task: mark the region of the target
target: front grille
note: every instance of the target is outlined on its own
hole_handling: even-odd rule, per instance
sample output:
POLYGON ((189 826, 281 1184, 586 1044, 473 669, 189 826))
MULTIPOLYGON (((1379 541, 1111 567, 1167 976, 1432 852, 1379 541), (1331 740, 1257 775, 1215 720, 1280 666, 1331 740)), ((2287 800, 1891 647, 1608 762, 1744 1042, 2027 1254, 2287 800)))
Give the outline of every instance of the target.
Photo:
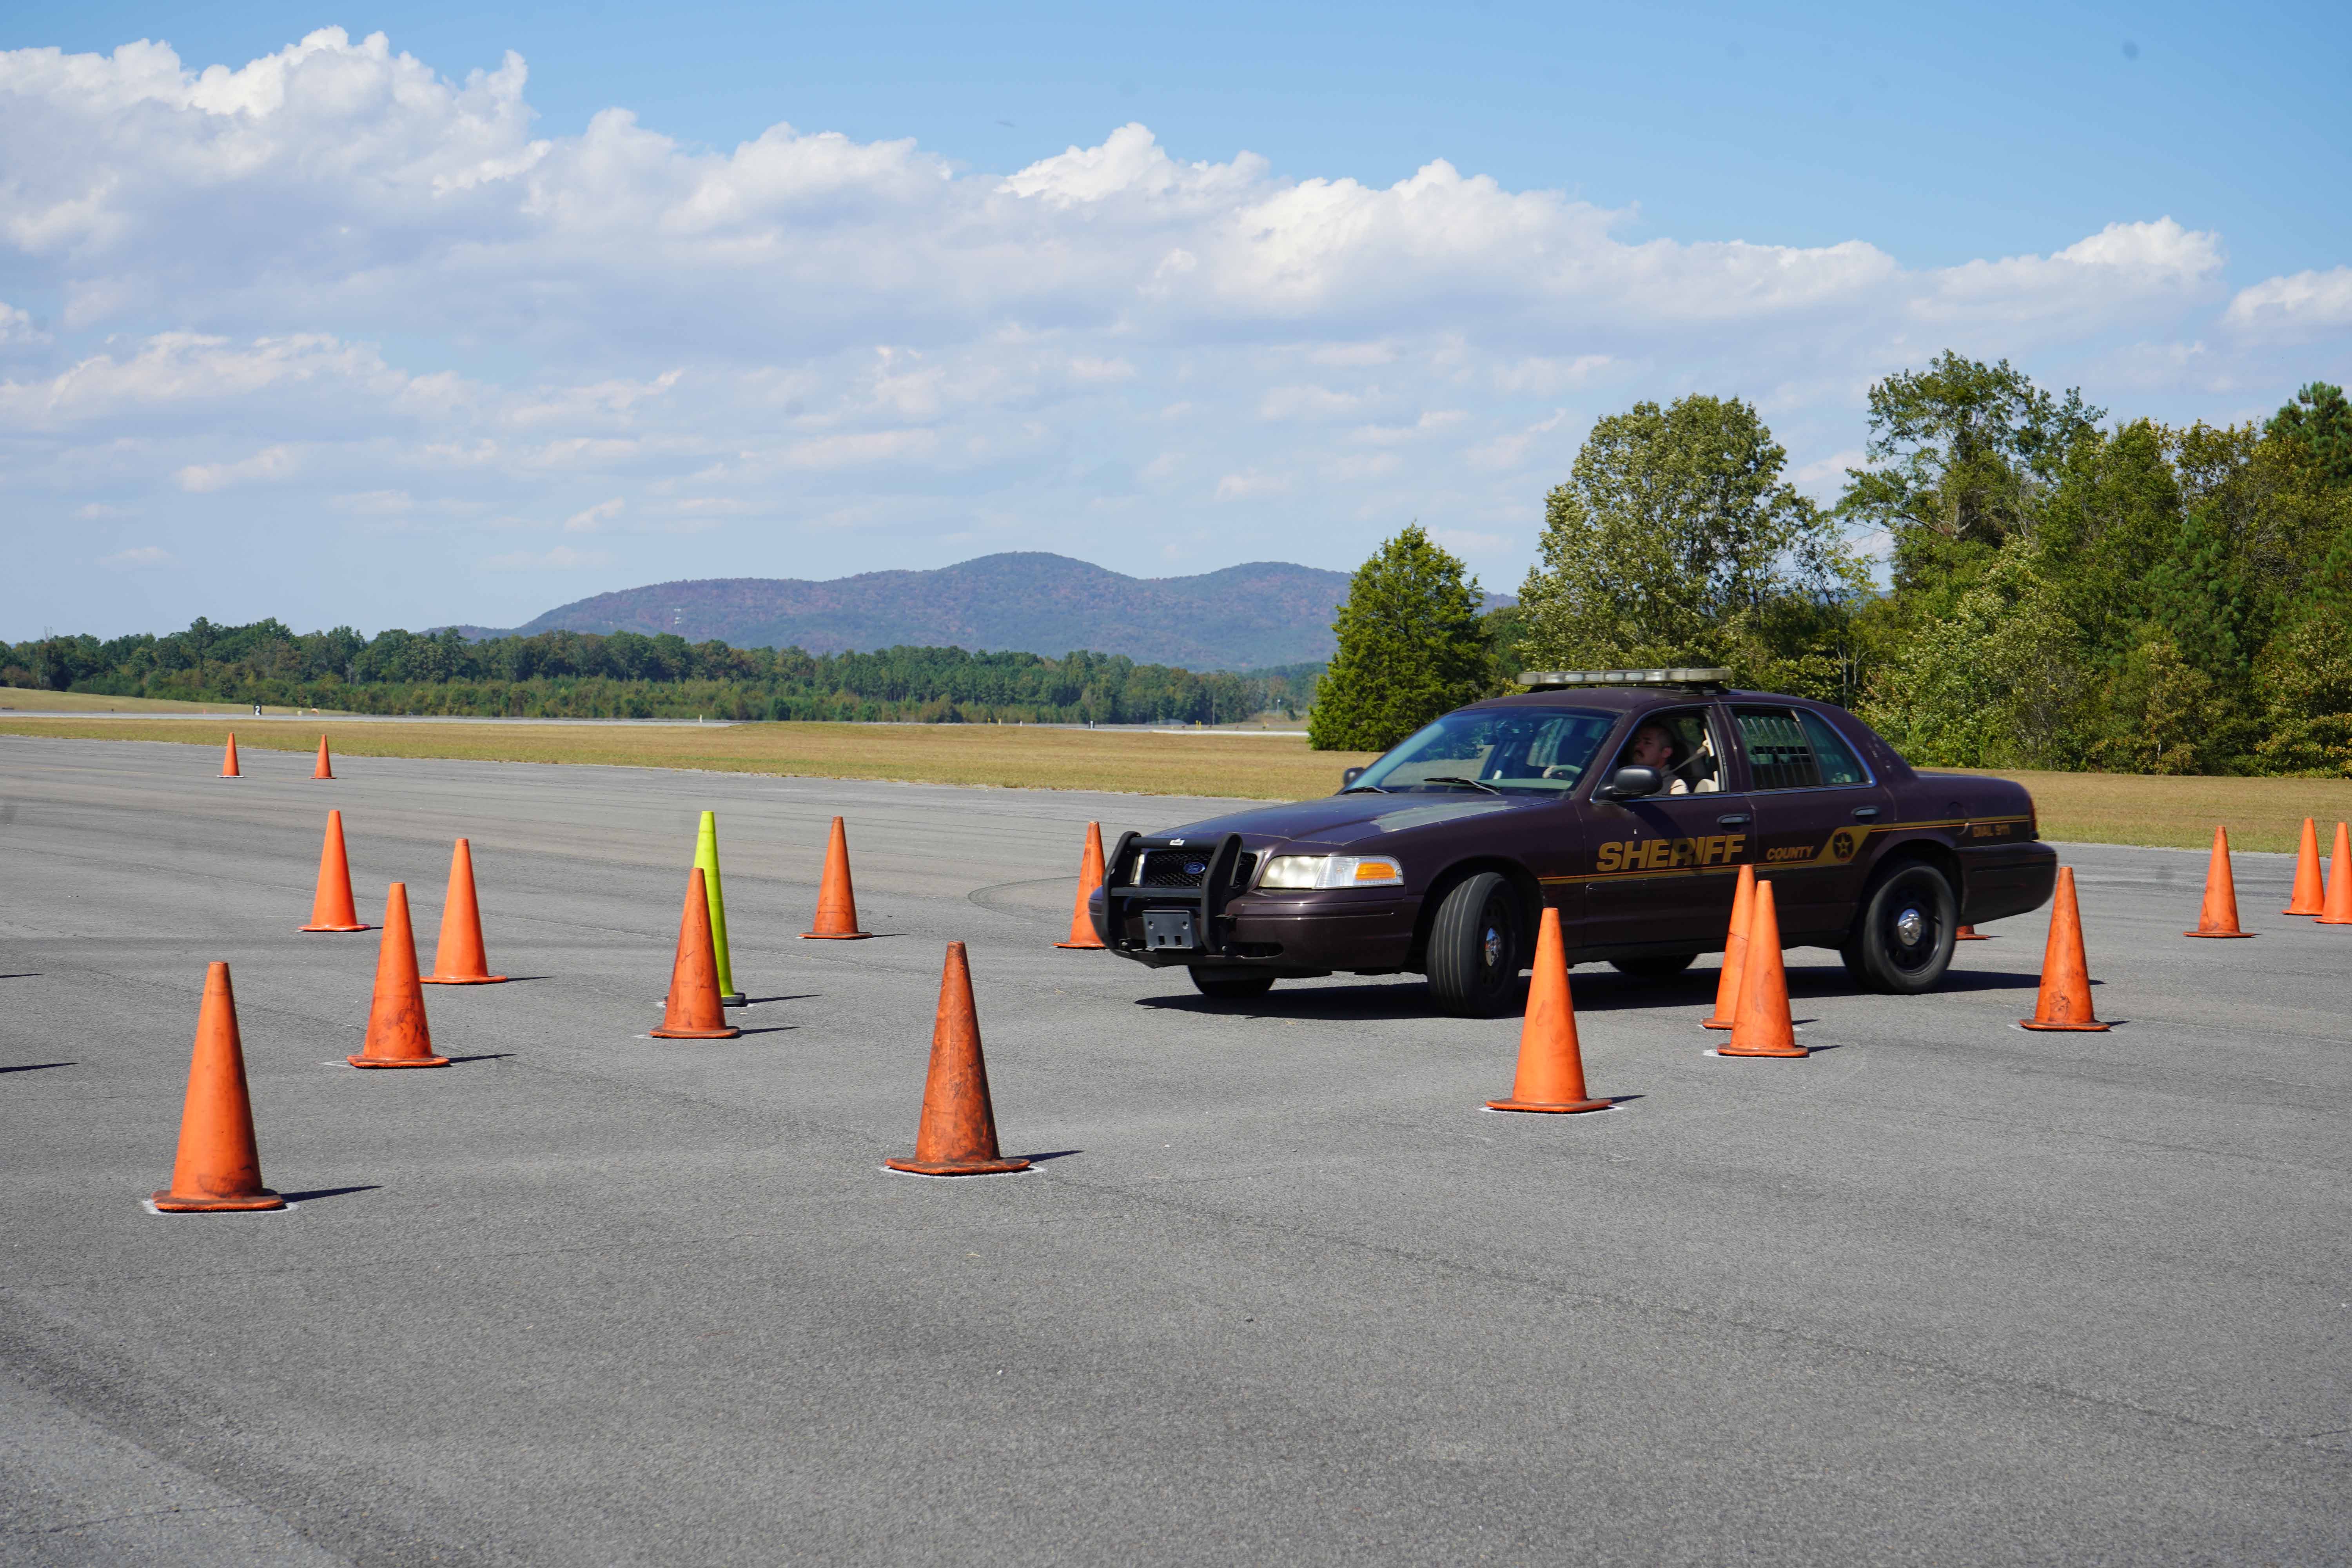
MULTIPOLYGON (((1213 851, 1184 848, 1160 848, 1142 851, 1133 885, 1148 888, 1197 889, 1202 883, 1213 851)), ((1256 867, 1257 856, 1245 853, 1237 858, 1232 886, 1246 886, 1256 867)))

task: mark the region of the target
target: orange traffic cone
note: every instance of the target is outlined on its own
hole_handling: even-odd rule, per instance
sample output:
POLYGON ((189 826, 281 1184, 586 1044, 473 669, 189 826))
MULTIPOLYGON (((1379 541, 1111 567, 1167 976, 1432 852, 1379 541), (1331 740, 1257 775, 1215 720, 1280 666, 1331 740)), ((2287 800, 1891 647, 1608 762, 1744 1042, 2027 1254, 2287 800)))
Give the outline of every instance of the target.
POLYGON ((1955 931, 1955 941, 1985 941, 1993 939, 1974 931, 1973 925, 1962 925, 1955 931))
POLYGON ((321 734, 312 776, 313 780, 333 780, 333 776, 327 738, 321 734))
POLYGON ((330 811, 319 870, 310 922, 298 930, 307 932, 352 932, 371 929, 357 920, 351 883, 340 809, 330 811))
POLYGON ((2060 868, 2034 1018, 2020 1022, 2025 1029, 2050 1031, 2105 1031, 2110 1026, 2096 1020, 2093 1007, 2074 875, 2071 866, 2060 868))
POLYGON ((232 731, 227 734, 222 767, 218 776, 225 778, 241 778, 236 736, 232 731))
POLYGON ((2352 924, 2352 837, 2347 837, 2347 824, 2339 822, 2336 826, 2332 855, 2330 859, 2323 910, 2315 924, 2352 924))
POLYGON ((456 841, 436 951, 435 973, 420 977, 423 984, 475 984, 504 982, 508 976, 488 973, 477 899, 469 841, 462 837, 456 841))
POLYGON ((844 818, 836 816, 833 820, 814 922, 815 929, 803 934, 804 939, 831 940, 862 939, 871 935, 859 929, 848 858, 844 818))
POLYGON ((716 961, 703 869, 697 866, 690 872, 663 1023, 648 1032, 654 1038, 716 1039, 739 1037, 741 1030, 727 1024, 718 983, 716 961))
POLYGON ((284 1208, 285 1199, 263 1186, 228 964, 215 961, 208 967, 185 1093, 178 1146, 169 1188, 152 1194, 152 1206, 163 1212, 256 1211, 284 1208))
POLYGON ((1612 1103, 1611 1100, 1588 1098, 1558 910, 1548 906, 1542 913, 1511 1098, 1485 1102, 1493 1110, 1557 1113, 1571 1113, 1604 1110, 1612 1103))
POLYGON ((1106 946, 1097 936, 1090 915, 1089 901, 1092 893, 1101 887, 1105 877, 1104 856, 1098 823, 1088 823, 1082 856, 1076 900, 1067 939, 1054 945, 1060 949, 1103 950, 1106 946))
POLYGON ((2314 916, 2324 912, 2324 889, 2314 819, 2306 817, 2302 825, 2296 867, 2289 907, 2281 911, 2284 915, 2314 916))
POLYGON ((964 942, 948 943, 915 1157, 886 1161, 890 1169, 929 1175, 949 1176, 1010 1173, 1028 1169, 1030 1161, 1000 1155, 964 942))
POLYGON ((1760 879, 1756 887, 1743 967, 1743 993, 1731 1037, 1718 1050, 1717 1055, 1797 1058, 1809 1056, 1808 1049, 1795 1041, 1785 976, 1772 883, 1760 879))
POLYGON ((369 1025, 361 1054, 346 1057, 352 1066, 363 1068, 437 1068, 449 1065, 449 1059, 434 1054, 425 1015, 404 883, 394 882, 389 887, 369 1025))
POLYGON ((2257 934, 2240 930, 2226 829, 2217 826, 2211 851, 2199 928, 2183 935, 2204 938, 2250 938, 2257 934))
POLYGON ((1704 1028, 1728 1030, 1735 1026, 1742 985, 1744 960, 1748 943, 1748 925, 1751 917, 1756 879, 1753 863, 1740 866, 1723 958, 1714 1014, 1701 1022, 1704 1028))

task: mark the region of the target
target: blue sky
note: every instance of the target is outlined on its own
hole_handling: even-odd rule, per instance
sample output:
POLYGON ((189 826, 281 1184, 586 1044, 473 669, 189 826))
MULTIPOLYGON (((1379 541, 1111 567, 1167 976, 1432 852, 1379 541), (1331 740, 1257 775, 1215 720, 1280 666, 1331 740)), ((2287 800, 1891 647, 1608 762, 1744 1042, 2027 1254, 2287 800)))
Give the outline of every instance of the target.
POLYGON ((1525 572, 1542 504, 1591 419, 1640 398, 1707 390, 1757 400, 1816 494, 1853 458, 1867 382, 1948 346, 2018 363, 2124 414, 2222 420, 2264 412, 2308 377, 2347 375, 2352 8, 1406 6, 1111 8, 520 7, 33 5, 0 17, 0 48, 104 57, 85 68, 16 53, 0 77, 0 169, 16 182, 0 242, 0 479, 37 572, 0 587, 0 637, 54 624, 109 632, 275 613, 301 624, 509 623, 583 594, 678 575, 831 575, 1042 547, 1154 575, 1275 556, 1345 568, 1412 516, 1439 529, 1497 587, 1525 572), (111 53, 141 37, 169 44, 177 60, 111 53))

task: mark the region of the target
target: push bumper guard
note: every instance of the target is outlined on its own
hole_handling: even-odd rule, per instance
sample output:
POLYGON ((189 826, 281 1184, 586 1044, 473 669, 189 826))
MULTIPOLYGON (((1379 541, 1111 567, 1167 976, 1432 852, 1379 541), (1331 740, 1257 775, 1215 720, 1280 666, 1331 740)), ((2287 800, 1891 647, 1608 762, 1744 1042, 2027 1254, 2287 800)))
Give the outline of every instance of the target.
POLYGON ((1247 889, 1235 884, 1235 872, 1245 851, 1240 833, 1227 833, 1210 847, 1161 837, 1147 837, 1130 831, 1122 836, 1109 858, 1104 885, 1106 943, 1114 950, 1149 963, 1191 963, 1234 958, 1232 920, 1223 912, 1232 897, 1247 889), (1131 882, 1140 857, 1154 850, 1201 853, 1206 866, 1197 887, 1148 887, 1131 882), (1130 937, 1127 922, 1132 915, 1143 916, 1140 934, 1130 937))

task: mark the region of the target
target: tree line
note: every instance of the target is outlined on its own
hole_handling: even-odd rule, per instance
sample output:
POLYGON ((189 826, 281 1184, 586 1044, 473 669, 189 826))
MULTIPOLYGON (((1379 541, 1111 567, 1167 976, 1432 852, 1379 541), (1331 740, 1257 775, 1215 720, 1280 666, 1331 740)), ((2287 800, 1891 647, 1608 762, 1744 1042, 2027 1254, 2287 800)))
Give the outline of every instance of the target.
POLYGON ((1515 606, 1480 616, 1477 582, 1415 525, 1388 542, 1358 572, 1310 729, 1317 746, 1381 750, 1451 706, 1503 690, 1524 668, 1728 667, 1737 685, 1824 699, 1856 710, 1915 763, 1957 766, 2352 776, 2352 409, 2339 387, 2312 383, 2266 420, 2221 426, 2110 418, 2073 390, 2054 395, 2012 367, 1946 353, 1871 387, 1865 458, 1828 508, 1799 494, 1785 478, 1786 454, 1749 403, 1703 395, 1600 419, 1547 504, 1538 555, 1515 606))
POLYGON ((1321 664, 1295 665, 1244 674, 1200 672, 1085 651, 1053 659, 1028 653, 901 647, 874 652, 813 655, 799 648, 737 648, 717 640, 690 644, 677 635, 554 633, 471 641, 452 628, 426 634, 388 629, 371 639, 348 627, 299 635, 275 618, 231 627, 199 618, 183 632, 116 637, 53 637, 0 647, 0 684, 88 693, 425 715, 596 718, 709 717, 737 720, 957 722, 1228 723, 1270 710, 1296 715, 1308 707, 1321 664))

